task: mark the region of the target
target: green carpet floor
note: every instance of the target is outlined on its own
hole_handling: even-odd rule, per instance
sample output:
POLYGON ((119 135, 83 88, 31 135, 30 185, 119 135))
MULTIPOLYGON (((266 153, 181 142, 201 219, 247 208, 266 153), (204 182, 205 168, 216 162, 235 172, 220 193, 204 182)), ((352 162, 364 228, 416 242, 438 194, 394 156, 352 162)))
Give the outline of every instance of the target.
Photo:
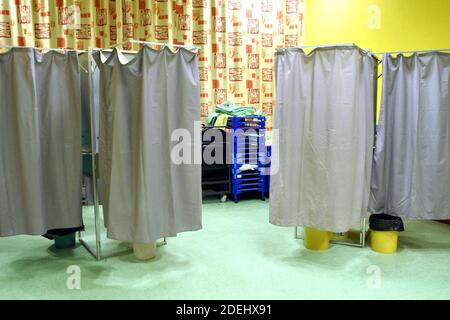
MULTIPOLYGON (((328 252, 319 253, 306 250, 301 241, 294 239, 293 228, 281 228, 268 224, 268 202, 256 200, 222 203, 215 199, 205 201, 203 208, 203 230, 180 234, 177 238, 168 238, 168 245, 159 248, 157 258, 148 262, 138 262, 130 251, 123 251, 120 255, 97 262, 81 245, 72 250, 56 250, 51 242, 41 237, 21 236, 0 239, 0 299, 450 299, 450 226, 434 222, 407 221, 405 232, 401 234, 398 253, 391 255, 376 254, 368 246, 364 249, 337 245, 333 245, 328 252), (81 290, 67 290, 66 282, 69 275, 66 271, 70 265, 79 265, 81 272, 81 290), (371 276, 367 271, 370 266, 381 269, 381 288, 369 288, 367 283, 371 276)), ((85 223, 92 227, 92 206, 85 209, 85 223)), ((109 240, 105 249, 125 249, 123 245, 109 240)), ((93 233, 89 227, 86 233, 93 233)))

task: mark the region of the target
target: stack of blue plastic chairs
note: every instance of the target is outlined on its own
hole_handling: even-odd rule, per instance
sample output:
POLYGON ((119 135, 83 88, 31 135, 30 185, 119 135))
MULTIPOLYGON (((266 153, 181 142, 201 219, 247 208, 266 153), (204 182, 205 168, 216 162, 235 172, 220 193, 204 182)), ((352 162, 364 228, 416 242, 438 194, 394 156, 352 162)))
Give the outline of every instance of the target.
POLYGON ((239 116, 239 117, 229 117, 228 127, 232 130, 233 140, 231 174, 232 172, 232 191, 234 202, 238 202, 238 198, 240 194, 251 191, 259 193, 262 200, 265 200, 265 176, 263 172, 265 165, 267 154, 265 144, 265 126, 266 120, 264 116, 239 116))

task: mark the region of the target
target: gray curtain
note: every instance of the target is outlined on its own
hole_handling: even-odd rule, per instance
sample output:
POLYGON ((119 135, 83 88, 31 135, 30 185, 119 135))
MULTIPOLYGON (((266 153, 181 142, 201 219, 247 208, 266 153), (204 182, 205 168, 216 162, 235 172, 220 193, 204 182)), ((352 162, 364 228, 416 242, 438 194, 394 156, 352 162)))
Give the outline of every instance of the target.
POLYGON ((82 226, 81 211, 81 115, 79 65, 76 52, 62 53, 52 51, 44 54, 33 49, 23 48, 14 48, 0 55, 0 236, 8 236, 22 234, 41 235, 52 229, 76 228, 82 226))
MULTIPOLYGON (((81 90, 82 120, 82 137, 83 151, 87 152, 83 156, 83 166, 84 182, 86 187, 86 204, 90 205, 94 205, 94 195, 92 175, 92 162, 90 153, 91 151, 91 124, 90 101, 89 75, 87 71, 89 66, 88 61, 88 53, 79 53, 79 63, 85 72, 80 72, 81 90)), ((92 69, 92 77, 91 88, 93 96, 93 123, 96 140, 94 149, 98 160, 99 144, 99 91, 100 75, 99 68, 95 65, 92 69)), ((127 53, 123 55, 126 60, 130 60, 136 55, 133 53, 127 53)), ((105 60, 110 56, 110 52, 101 52, 105 60)), ((102 203, 101 197, 99 197, 99 203, 102 203)), ((100 186, 98 182, 96 186, 100 186)), ((99 190, 99 195, 102 193, 99 190)))
POLYGON ((450 113, 449 106, 450 54, 440 53, 428 53, 426 54, 415 54, 409 57, 385 55, 383 61, 383 94, 376 141, 371 189, 370 210, 374 213, 385 213, 410 219, 450 219, 450 113))
MULTIPOLYGON (((90 151, 87 147, 91 145, 91 130, 90 123, 91 119, 90 108, 89 80, 89 76, 88 72, 80 72, 81 90, 82 119, 82 138, 83 146, 86 146, 86 149, 90 151)), ((95 136, 98 137, 99 131, 99 115, 98 98, 99 73, 98 68, 94 68, 92 75, 92 87, 94 107, 94 118, 93 120, 94 124, 95 136)), ((88 53, 81 53, 79 56, 79 62, 84 70, 88 70, 88 53)), ((98 152, 98 143, 97 145, 96 152, 98 152)))
POLYGON ((279 141, 273 141, 272 166, 277 169, 271 178, 270 197, 270 223, 281 226, 303 226, 335 232, 345 232, 360 221, 361 216, 366 214, 368 204, 371 166, 373 150, 376 61, 369 55, 354 47, 333 47, 316 49, 308 55, 298 49, 287 49, 276 53, 276 86, 277 104, 273 128, 279 132, 279 141), (274 153, 278 153, 279 158, 274 157, 274 153))
POLYGON ((100 176, 103 205, 108 237, 117 240, 141 243, 149 243, 166 236, 174 236, 181 231, 191 231, 201 229, 201 165, 187 164, 176 165, 172 162, 170 156, 172 148, 176 143, 171 141, 172 130, 182 128, 189 130, 193 144, 194 121, 200 121, 199 104, 199 84, 197 64, 197 55, 184 49, 174 53, 167 49, 156 51, 148 47, 143 47, 133 59, 124 62, 124 56, 116 49, 104 62, 100 51, 94 55, 100 71, 100 176))
MULTIPOLYGON (((90 124, 91 119, 90 110, 89 78, 88 72, 80 72, 81 90, 82 118, 82 136, 83 146, 89 151, 90 151, 91 137, 90 133, 91 129, 90 124)), ((95 66, 92 70, 92 79, 93 105, 93 113, 94 117, 93 121, 95 134, 98 142, 99 132, 99 93, 100 73, 98 67, 95 66)), ((84 70, 88 70, 88 53, 84 52, 79 54, 79 64, 84 70)), ((129 61, 134 58, 135 54, 133 53, 124 53, 123 58, 129 61)), ((110 56, 110 52, 103 51, 102 54, 104 58, 108 58, 110 56)), ((96 152, 98 152, 98 143, 96 143, 96 152)))

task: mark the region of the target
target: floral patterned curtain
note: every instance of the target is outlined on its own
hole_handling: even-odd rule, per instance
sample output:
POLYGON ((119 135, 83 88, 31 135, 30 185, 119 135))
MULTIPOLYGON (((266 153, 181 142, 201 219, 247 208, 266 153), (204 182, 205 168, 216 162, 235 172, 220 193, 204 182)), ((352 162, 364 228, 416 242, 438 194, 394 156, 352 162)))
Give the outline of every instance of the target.
MULTIPOLYGON (((303 12, 303 0, 92 0, 0 0, 0 45, 9 45, 39 47, 43 48, 52 47, 86 49, 90 46, 102 48, 109 47, 129 39, 182 44, 193 44, 199 47, 199 72, 201 83, 201 106, 202 117, 206 117, 214 106, 227 100, 246 105, 252 105, 262 109, 271 118, 273 111, 274 97, 273 57, 275 48, 297 46, 301 45, 303 12)), ((139 45, 123 45, 123 49, 137 50, 139 45)))

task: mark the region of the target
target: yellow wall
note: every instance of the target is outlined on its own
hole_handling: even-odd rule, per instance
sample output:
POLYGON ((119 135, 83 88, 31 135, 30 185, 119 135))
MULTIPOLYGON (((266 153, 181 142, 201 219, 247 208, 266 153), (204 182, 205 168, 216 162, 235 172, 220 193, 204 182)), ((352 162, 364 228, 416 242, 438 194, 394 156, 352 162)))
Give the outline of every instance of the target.
POLYGON ((306 5, 304 39, 306 45, 329 44, 348 42, 353 42, 364 48, 371 49, 375 52, 380 51, 414 50, 421 49, 450 48, 450 0, 306 0, 306 5), (380 8, 380 28, 369 28, 368 23, 374 12, 368 13, 371 5, 380 8))
MULTIPOLYGON (((353 42, 365 49, 370 49, 374 52, 385 51, 418 50, 450 48, 450 0, 305 0, 304 45, 332 44, 353 42), (379 25, 373 22, 379 12, 379 25)), ((378 117, 381 94, 381 77, 378 83, 378 98, 377 115, 378 117)))

